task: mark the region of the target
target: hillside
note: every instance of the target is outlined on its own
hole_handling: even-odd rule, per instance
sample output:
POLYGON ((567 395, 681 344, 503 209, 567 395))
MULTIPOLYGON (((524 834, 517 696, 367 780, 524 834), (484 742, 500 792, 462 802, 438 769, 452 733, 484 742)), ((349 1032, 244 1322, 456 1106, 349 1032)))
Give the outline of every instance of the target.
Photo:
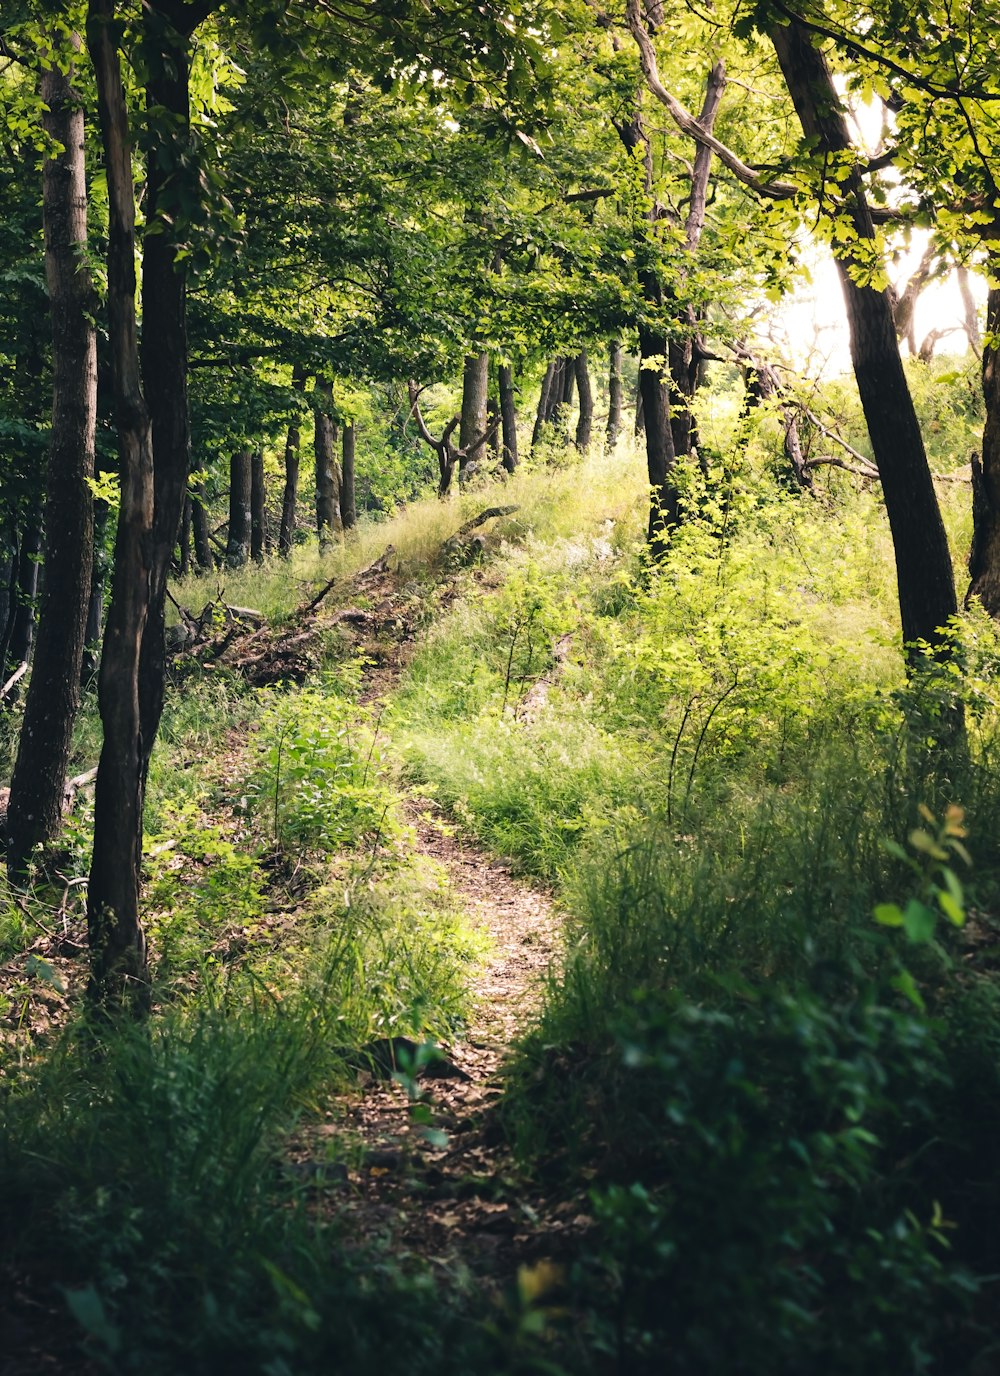
MULTIPOLYGON (((81 883, 90 819, 85 786, 60 846, 25 899, 8 890, 2 918, 4 1371, 299 1372, 988 1371, 999 1198, 992 1168, 1000 1008, 995 978, 1000 870, 993 623, 979 613, 957 625, 963 664, 905 677, 894 641, 891 554, 871 491, 839 481, 819 500, 746 475, 724 509, 705 501, 654 564, 643 541, 645 494, 621 454, 537 470, 367 526, 332 552, 172 589, 178 615, 164 724, 150 779, 143 889, 153 982, 152 1020, 94 1040, 76 1014, 87 973, 81 883), (962 742, 941 743, 956 700, 967 710, 962 742)), ((81 773, 96 749, 92 708, 74 746, 81 773)))

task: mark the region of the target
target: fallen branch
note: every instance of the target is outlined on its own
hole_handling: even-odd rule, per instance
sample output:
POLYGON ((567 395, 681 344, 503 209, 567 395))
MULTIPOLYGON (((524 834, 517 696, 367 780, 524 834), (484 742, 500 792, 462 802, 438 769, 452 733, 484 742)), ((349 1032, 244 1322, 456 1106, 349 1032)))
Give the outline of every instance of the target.
POLYGON ((341 581, 345 582, 360 579, 374 572, 383 572, 387 569, 389 560, 395 553, 395 547, 391 543, 386 548, 382 555, 370 565, 347 578, 337 575, 330 579, 316 595, 298 611, 298 615, 303 616, 314 612, 319 605, 333 588, 341 581))
POLYGON ((29 666, 27 661, 22 661, 18 668, 0 689, 0 701, 4 700, 11 690, 24 675, 27 671, 29 666))
POLYGON ((511 514, 519 509, 517 504, 486 509, 470 520, 464 523, 449 539, 458 539, 476 529, 491 519, 511 514))
POLYGON ((805 460, 804 467, 808 469, 821 466, 833 466, 852 474, 873 481, 878 481, 880 477, 878 470, 867 464, 862 468, 848 463, 834 455, 825 455, 805 460))

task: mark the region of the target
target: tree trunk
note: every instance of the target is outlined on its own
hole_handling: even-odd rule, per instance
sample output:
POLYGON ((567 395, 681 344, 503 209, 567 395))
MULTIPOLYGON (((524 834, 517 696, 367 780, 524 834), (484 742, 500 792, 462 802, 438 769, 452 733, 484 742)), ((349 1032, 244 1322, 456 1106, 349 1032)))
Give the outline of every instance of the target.
POLYGON ((620 340, 615 339, 609 346, 609 383, 608 387, 609 407, 606 434, 606 443, 609 450, 613 450, 617 444, 621 426, 623 397, 622 366, 622 348, 620 340))
POLYGON ((539 444, 544 426, 548 421, 549 401, 556 369, 557 360, 548 363, 542 382, 532 435, 531 447, 533 451, 539 444))
MULTIPOLYGON (((42 514, 38 508, 33 506, 24 514, 18 547, 16 592, 10 640, 8 648, 8 669, 30 661, 34 642, 41 563, 44 545, 42 514)), ((8 707, 16 696, 5 701, 8 707)))
POLYGON ((354 528, 357 522, 355 483, 356 430, 353 420, 344 424, 342 432, 342 455, 340 505, 342 524, 344 531, 354 528))
POLYGON ((263 450, 257 449, 252 454, 250 460, 250 554, 253 561, 258 564, 262 564, 265 556, 266 542, 266 486, 263 450))
MULTIPOLYGON (((639 397, 641 401, 641 424, 645 434, 650 501, 648 538, 654 553, 663 553, 670 531, 679 521, 679 497, 673 478, 676 457, 674 448, 668 382, 669 354, 667 338, 643 320, 638 329, 640 350, 639 371, 639 397)), ((638 94, 635 112, 631 122, 616 125, 621 141, 629 152, 642 149, 645 185, 650 202, 646 225, 636 224, 636 243, 640 265, 645 258, 646 237, 657 220, 657 209, 653 192, 653 171, 651 151, 642 119, 638 94)), ((662 285, 653 267, 640 267, 637 274, 644 297, 654 317, 662 317, 663 295, 662 285)), ((636 429, 638 434, 640 423, 640 407, 637 402, 636 429)))
POLYGON ((643 410, 643 400, 641 382, 637 385, 635 411, 634 416, 634 435, 637 437, 645 435, 645 420, 643 410))
POLYGON ((25 699, 25 712, 13 774, 7 816, 8 874, 23 877, 35 846, 54 837, 60 824, 72 732, 79 704, 80 679, 93 552, 93 498, 87 482, 93 476, 97 398, 96 297, 86 260, 87 222, 83 110, 68 74, 46 68, 41 79, 44 130, 63 150, 45 162, 43 177, 45 261, 52 324, 53 408, 45 510, 46 564, 33 667, 25 699))
POLYGON ((140 655, 153 578, 150 562, 154 521, 153 449, 150 418, 141 386, 135 312, 135 201, 126 107, 119 56, 114 36, 115 0, 90 0, 87 25, 88 46, 95 71, 109 199, 108 286, 109 329, 120 457, 121 492, 112 597, 104 643, 99 684, 99 699, 104 735, 96 786, 94 844, 88 891, 88 925, 91 954, 90 999, 102 1008, 128 1002, 138 1010, 148 1005, 148 986, 145 941, 138 914, 146 755, 140 711, 140 655))
POLYGON ((962 266, 957 269, 956 275, 963 306, 963 325, 969 345, 979 358, 982 353, 982 338, 979 326, 978 313, 975 301, 970 286, 968 269, 962 266))
MULTIPOLYGON (((474 458, 466 456, 468 450, 486 432, 488 424, 487 417, 489 358, 487 353, 483 352, 476 355, 467 356, 464 364, 462 401, 459 431, 459 467, 460 479, 470 462, 475 462, 474 458)), ((474 457, 479 457, 481 451, 477 450, 474 457)))
MULTIPOLYGON (((1000 356, 997 345, 1000 340, 1000 287, 991 286, 988 296, 986 330, 987 345, 982 352, 982 383, 985 406, 985 419, 981 458, 973 454, 973 536, 969 559, 970 584, 966 597, 966 604, 974 597, 978 597, 991 617, 1000 619, 1000 356)), ((990 279, 995 280, 1000 268, 1000 263, 990 263, 990 279)))
MULTIPOLYGON (((950 554, 918 424, 900 358, 888 292, 854 282, 851 272, 869 264, 855 261, 841 248, 835 258, 847 307, 852 362, 881 483, 894 546, 904 649, 909 661, 915 656, 912 647, 920 640, 942 651, 945 647, 940 632, 957 608, 950 554)), ((849 166, 842 174, 841 190, 850 206, 851 232, 861 241, 874 242, 875 234, 861 178, 853 160, 847 124, 824 56, 812 44, 807 30, 794 20, 769 32, 804 134, 824 161, 824 176, 833 178, 830 167, 849 166)))
POLYGON ((575 446, 582 453, 588 449, 591 442, 593 415, 593 398, 589 372, 587 350, 582 350, 575 359, 575 373, 579 398, 579 413, 575 436, 575 446))
POLYGON ((182 510, 181 524, 178 539, 178 556, 177 569, 180 577, 186 577, 190 571, 191 565, 191 535, 192 519, 190 494, 185 499, 182 510))
POLYGON ((205 571, 213 569, 215 561, 210 540, 208 523, 204 503, 204 484, 200 482, 191 494, 192 528, 195 559, 200 570, 205 571))
POLYGON ((241 567, 247 563, 250 555, 252 517, 251 512, 252 490, 252 455, 247 449, 233 452, 230 463, 229 513, 226 558, 227 565, 232 568, 241 567))
MULTIPOLYGON (((199 195, 196 152, 191 139, 189 106, 190 34, 198 19, 189 17, 192 9, 173 0, 150 0, 142 6, 141 36, 150 140, 147 152, 144 215, 147 228, 143 239, 141 368, 142 386, 152 429, 153 471, 153 534, 145 556, 149 571, 149 589, 140 647, 139 688, 143 801, 146 776, 162 713, 166 666, 165 635, 166 590, 176 548, 191 468, 191 441, 188 395, 187 258, 176 253, 175 225, 183 219, 188 201, 199 195)), ((140 810, 138 844, 141 850, 142 815, 140 810)))
POLYGON ((518 463, 517 419, 516 410, 516 398, 512 366, 501 364, 498 369, 498 383, 502 432, 502 465, 508 474, 513 474, 518 463))
POLYGON ((315 428, 314 439, 317 530, 321 547, 328 545, 336 534, 343 530, 339 502, 340 476, 335 456, 338 428, 333 416, 333 399, 332 384, 329 379, 317 378, 315 385, 315 428))
MULTIPOLYGON (((291 553, 297 522, 297 502, 300 460, 300 427, 297 418, 293 418, 289 424, 286 441, 284 461, 285 478, 282 505, 282 512, 278 546, 279 554, 286 557, 291 553)), ((300 392, 304 391, 308 375, 302 365, 296 363, 293 368, 292 388, 300 392)))

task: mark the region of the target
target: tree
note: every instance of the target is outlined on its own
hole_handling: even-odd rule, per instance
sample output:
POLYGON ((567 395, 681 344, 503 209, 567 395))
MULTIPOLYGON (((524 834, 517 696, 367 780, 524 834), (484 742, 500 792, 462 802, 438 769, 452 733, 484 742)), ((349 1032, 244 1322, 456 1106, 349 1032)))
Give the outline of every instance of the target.
POLYGON ((97 403, 96 296, 87 261, 87 197, 84 150, 84 112, 70 71, 51 64, 43 69, 41 81, 45 130, 59 151, 45 162, 43 202, 46 271, 52 324, 53 408, 45 508, 45 580, 32 673, 25 700, 25 713, 11 785, 7 822, 8 873, 23 876, 34 846, 54 836, 60 823, 72 732, 78 707, 82 659, 90 593, 93 540, 93 502, 87 481, 93 476, 97 403))

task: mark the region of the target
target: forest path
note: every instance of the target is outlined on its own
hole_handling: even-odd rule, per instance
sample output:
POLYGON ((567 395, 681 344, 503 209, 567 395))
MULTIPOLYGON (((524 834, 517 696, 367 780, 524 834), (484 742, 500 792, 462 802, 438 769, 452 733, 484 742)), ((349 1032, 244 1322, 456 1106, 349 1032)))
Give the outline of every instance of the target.
MULTIPOLYGON (((412 830, 414 851, 443 870, 450 890, 472 924, 486 934, 489 951, 483 964, 470 978, 470 1012, 461 1036, 442 1048, 446 1059, 403 1084, 361 1071, 359 1093, 335 1102, 327 1122, 303 1131, 293 1145, 292 1169, 306 1181, 316 1181, 320 1208, 328 1181, 336 1192, 325 1203, 356 1236, 387 1245, 399 1259, 427 1263, 449 1276, 471 1273, 493 1289, 506 1287, 522 1264, 566 1256, 590 1221, 574 1206, 527 1191, 505 1142, 495 1110, 502 1093, 502 1065, 542 1004, 545 977, 559 956, 561 922, 549 892, 514 874, 509 864, 468 839, 440 808, 414 793, 404 799, 403 817, 412 830), (323 1167, 324 1139, 335 1155, 347 1143, 346 1161, 328 1177, 323 1167)), ((398 616, 390 578, 386 577, 370 617, 383 632, 372 650, 372 668, 361 687, 361 697, 371 708, 389 700, 421 633, 398 616)))
POLYGON ((355 1236, 382 1241, 404 1265, 408 1259, 428 1263, 449 1278, 470 1274, 496 1292, 512 1283, 521 1264, 566 1258, 592 1221, 573 1206, 526 1191, 493 1112, 502 1092, 502 1064, 541 1004, 545 976, 558 956, 560 923, 550 895, 514 875, 506 863, 462 838, 440 810, 415 797, 407 801, 405 815, 414 832, 416 851, 443 868, 455 898, 490 941, 487 959, 470 981, 471 1011, 461 1037, 442 1048, 447 1059, 405 1084, 361 1074, 360 1093, 336 1103, 327 1123, 305 1131, 296 1139, 292 1169, 305 1180, 315 1177, 322 1193, 325 1177, 321 1163, 323 1137, 349 1143, 348 1165, 333 1173, 336 1195, 328 1203, 355 1236))

